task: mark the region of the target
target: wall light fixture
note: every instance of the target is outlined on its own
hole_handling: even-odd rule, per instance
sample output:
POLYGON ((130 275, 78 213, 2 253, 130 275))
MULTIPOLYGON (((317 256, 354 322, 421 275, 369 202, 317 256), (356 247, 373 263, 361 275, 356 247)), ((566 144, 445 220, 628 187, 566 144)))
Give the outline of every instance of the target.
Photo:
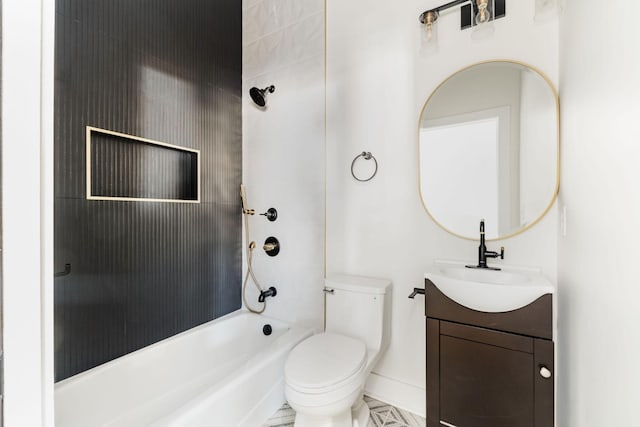
POLYGON ((460 7, 460 30, 473 28, 471 37, 475 39, 485 38, 493 33, 493 20, 504 17, 506 14, 505 4, 506 0, 455 0, 424 12, 420 15, 419 20, 424 26, 424 30, 422 40, 423 44, 423 48, 434 46, 437 42, 437 30, 436 23, 441 13, 449 9, 456 7, 460 7))

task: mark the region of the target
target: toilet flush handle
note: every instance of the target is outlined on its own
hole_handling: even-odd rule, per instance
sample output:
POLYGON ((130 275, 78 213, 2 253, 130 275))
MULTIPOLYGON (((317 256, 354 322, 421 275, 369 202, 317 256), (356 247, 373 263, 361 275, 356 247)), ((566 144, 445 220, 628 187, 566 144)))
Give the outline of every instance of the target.
POLYGON ((326 294, 333 294, 335 293, 335 289, 325 288, 324 287, 323 292, 326 294))

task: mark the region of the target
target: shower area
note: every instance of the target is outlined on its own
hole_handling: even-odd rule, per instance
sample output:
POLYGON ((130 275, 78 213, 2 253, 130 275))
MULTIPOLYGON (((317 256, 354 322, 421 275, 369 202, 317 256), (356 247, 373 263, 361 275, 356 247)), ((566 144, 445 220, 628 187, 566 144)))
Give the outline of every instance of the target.
POLYGON ((241 219, 237 191, 242 175, 241 58, 241 9, 237 1, 153 1, 125 1, 89 2, 82 0, 57 0, 56 5, 55 86, 54 126, 55 140, 55 381, 64 379, 239 309, 241 266, 241 219))
POLYGON ((300 340, 322 327, 324 259, 324 2, 287 1, 125 0, 90 2, 83 0, 56 0, 55 45, 54 150, 54 355, 56 426, 112 425, 200 425, 210 421, 213 413, 226 425, 252 425, 268 416, 283 403, 281 371, 287 352, 300 340), (249 205, 259 214, 277 206, 279 220, 273 223, 258 215, 249 217, 251 237, 260 244, 251 264, 264 289, 278 288, 261 315, 246 313, 248 305, 258 306, 259 288, 249 285, 243 305, 242 280, 247 266, 239 185, 246 184, 249 205), (282 248, 277 258, 266 256, 261 243, 269 236, 277 236, 282 248))

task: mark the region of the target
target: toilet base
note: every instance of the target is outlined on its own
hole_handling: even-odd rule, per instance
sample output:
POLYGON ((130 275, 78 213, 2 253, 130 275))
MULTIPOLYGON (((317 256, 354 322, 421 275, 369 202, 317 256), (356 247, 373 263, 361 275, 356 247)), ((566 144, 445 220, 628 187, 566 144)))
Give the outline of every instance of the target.
POLYGON ((368 406, 361 397, 352 407, 347 410, 335 415, 329 417, 325 416, 313 415, 297 412, 294 423, 294 427, 366 427, 369 421, 370 411, 368 406))
POLYGON ((294 424, 294 427, 352 427, 353 425, 351 411, 348 411, 329 417, 299 413, 296 413, 294 424))
POLYGON ((367 427, 370 416, 370 410, 368 406, 361 397, 356 403, 352 409, 352 413, 353 427, 367 427))

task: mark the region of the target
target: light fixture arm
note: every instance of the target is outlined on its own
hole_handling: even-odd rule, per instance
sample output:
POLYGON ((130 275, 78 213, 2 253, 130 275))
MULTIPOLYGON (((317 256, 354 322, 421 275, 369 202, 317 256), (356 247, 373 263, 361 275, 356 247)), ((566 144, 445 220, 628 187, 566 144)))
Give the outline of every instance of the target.
POLYGON ((439 13, 440 12, 460 5, 472 3, 472 0, 455 0, 440 6, 432 10, 435 10, 439 13))
POLYGON ((432 9, 426 11, 421 14, 419 19, 422 24, 427 24, 432 23, 436 21, 438 17, 440 12, 463 4, 471 3, 472 0, 454 0, 450 2, 432 9))

